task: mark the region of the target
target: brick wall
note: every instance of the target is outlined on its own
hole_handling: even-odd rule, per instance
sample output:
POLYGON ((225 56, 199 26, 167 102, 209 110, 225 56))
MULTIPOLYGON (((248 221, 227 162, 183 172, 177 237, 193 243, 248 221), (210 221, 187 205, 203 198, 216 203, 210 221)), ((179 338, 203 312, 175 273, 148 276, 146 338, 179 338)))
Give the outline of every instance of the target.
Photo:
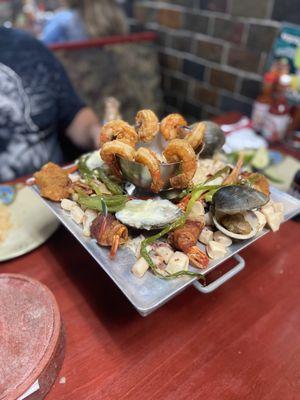
POLYGON ((188 0, 158 1, 131 0, 131 21, 133 30, 146 29, 155 31, 159 34, 158 48, 162 73, 162 81, 167 111, 179 110, 186 115, 195 118, 208 118, 223 111, 238 110, 250 115, 252 102, 260 90, 262 75, 269 51, 280 26, 282 20, 295 23, 300 22, 300 0, 188 0))

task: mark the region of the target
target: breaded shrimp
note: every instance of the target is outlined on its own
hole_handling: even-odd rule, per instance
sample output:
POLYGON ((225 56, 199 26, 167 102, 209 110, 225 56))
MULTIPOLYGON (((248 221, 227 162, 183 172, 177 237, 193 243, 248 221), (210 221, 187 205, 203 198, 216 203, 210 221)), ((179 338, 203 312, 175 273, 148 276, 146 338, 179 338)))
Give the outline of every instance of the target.
POLYGON ((238 180, 239 174, 240 174, 244 159, 244 157, 243 153, 240 153, 236 164, 229 175, 224 179, 222 184, 225 185, 235 184, 238 180))
POLYGON ((100 155, 103 161, 111 167, 114 173, 118 176, 120 176, 120 172, 118 164, 116 157, 117 155, 127 160, 133 161, 135 156, 135 148, 130 145, 119 140, 114 140, 109 142, 104 143, 100 151, 100 155))
POLYGON ((144 142, 150 142, 155 136, 158 133, 159 129, 159 121, 157 117, 152 110, 142 110, 137 113, 135 120, 136 120, 136 127, 139 137, 140 140, 144 142))
POLYGON ((194 150, 198 149, 201 144, 203 143, 204 135, 206 128, 206 127, 205 123, 201 122, 194 125, 193 128, 189 129, 189 131, 184 138, 191 145, 194 150))
POLYGON ((163 187, 163 182, 161 178, 160 169, 160 164, 158 159, 157 158, 155 153, 151 150, 147 148, 142 147, 137 150, 137 151, 135 155, 135 161, 144 165, 147 167, 151 175, 152 179, 151 190, 156 193, 158 193, 163 187))
POLYGON ((166 148, 163 153, 164 156, 169 163, 175 162, 182 161, 182 169, 181 173, 171 178, 170 181, 171 186, 175 188, 182 188, 187 187, 190 183, 196 171, 196 156, 195 152, 189 143, 184 139, 174 139, 169 142, 166 148))
POLYGON ((174 113, 167 116, 162 120, 160 126, 160 130, 162 134, 166 140, 171 140, 177 138, 180 128, 184 126, 187 126, 187 121, 179 114, 174 113))
POLYGON ((106 123, 102 128, 100 134, 100 145, 102 146, 103 144, 116 139, 123 142, 135 147, 138 140, 138 135, 134 128, 126 122, 122 120, 116 120, 106 123))

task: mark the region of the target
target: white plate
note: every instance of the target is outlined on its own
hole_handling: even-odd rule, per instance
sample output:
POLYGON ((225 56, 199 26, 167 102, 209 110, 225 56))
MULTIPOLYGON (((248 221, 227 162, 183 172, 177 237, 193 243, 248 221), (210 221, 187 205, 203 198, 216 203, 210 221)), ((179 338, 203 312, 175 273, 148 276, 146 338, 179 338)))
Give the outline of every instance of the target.
POLYGON ((55 231, 59 227, 59 222, 48 208, 34 192, 29 187, 25 187, 18 190, 15 201, 9 206, 10 215, 12 226, 8 232, 4 241, 0 243, 0 261, 6 261, 25 254, 36 248, 45 242, 55 231))

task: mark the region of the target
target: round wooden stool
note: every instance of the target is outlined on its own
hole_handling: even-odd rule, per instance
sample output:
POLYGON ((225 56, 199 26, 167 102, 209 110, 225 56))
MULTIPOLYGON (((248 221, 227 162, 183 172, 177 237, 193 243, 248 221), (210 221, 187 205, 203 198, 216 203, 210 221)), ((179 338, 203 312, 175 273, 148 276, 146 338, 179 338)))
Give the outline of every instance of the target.
POLYGON ((11 400, 27 398, 25 400, 39 400, 44 398, 53 384, 60 370, 64 356, 65 341, 61 317, 55 298, 49 289, 39 282, 25 276, 14 274, 0 274, 0 400, 11 400), (30 389, 34 392, 30 394, 30 389))

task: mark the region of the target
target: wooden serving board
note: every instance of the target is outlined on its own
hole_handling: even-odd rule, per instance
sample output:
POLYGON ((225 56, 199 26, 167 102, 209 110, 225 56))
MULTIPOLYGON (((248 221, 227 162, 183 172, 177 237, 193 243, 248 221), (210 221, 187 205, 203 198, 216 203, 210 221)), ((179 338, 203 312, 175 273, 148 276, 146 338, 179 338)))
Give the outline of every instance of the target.
POLYGON ((34 385, 36 390, 24 398, 32 400, 39 400, 44 398, 53 384, 60 370, 64 356, 65 339, 61 317, 55 298, 49 289, 44 285, 37 281, 22 275, 12 274, 0 274, 0 400, 13 400, 22 398, 25 392, 34 385))

